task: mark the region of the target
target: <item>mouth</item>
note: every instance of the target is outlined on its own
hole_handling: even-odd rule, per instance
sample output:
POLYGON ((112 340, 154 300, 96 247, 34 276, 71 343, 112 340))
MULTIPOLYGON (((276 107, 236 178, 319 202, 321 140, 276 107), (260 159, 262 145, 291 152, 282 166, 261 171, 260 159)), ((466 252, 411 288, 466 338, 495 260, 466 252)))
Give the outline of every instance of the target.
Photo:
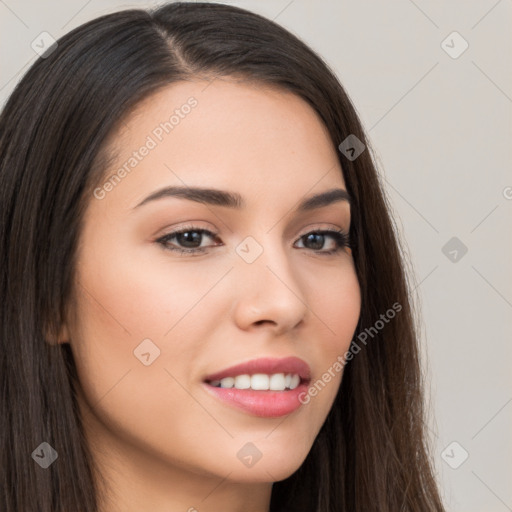
POLYGON ((283 416, 291 413, 299 408, 303 404, 299 398, 306 393, 311 378, 309 365, 299 358, 291 357, 283 359, 262 358, 240 364, 208 376, 203 381, 203 385, 209 394, 219 399, 225 404, 239 409, 246 413, 259 417, 272 418, 283 416))
POLYGON ((301 378, 297 373, 277 373, 271 374, 257 373, 252 375, 246 374, 225 377, 221 379, 211 380, 207 379, 203 381, 213 387, 225 389, 231 389, 244 390, 249 389, 255 391, 282 391, 293 390, 302 384, 308 383, 309 379, 301 378))

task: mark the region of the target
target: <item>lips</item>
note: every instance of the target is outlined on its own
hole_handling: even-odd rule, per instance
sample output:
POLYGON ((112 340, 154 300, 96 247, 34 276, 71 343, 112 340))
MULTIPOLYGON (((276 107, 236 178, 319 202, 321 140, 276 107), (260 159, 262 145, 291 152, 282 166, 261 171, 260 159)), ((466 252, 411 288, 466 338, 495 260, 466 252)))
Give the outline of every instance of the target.
POLYGON ((220 380, 226 377, 234 377, 238 375, 268 374, 269 375, 278 373, 291 374, 297 374, 301 378, 301 382, 309 381, 311 377, 311 373, 309 365, 304 361, 297 357, 288 357, 286 358, 262 358, 256 359, 227 368, 215 373, 211 374, 204 378, 205 382, 220 380))
POLYGON ((297 357, 280 358, 259 358, 221 370, 205 377, 203 385, 205 392, 227 405, 238 409, 247 414, 263 418, 275 418, 284 416, 292 413, 301 407, 303 403, 300 399, 306 392, 311 378, 310 367, 306 362, 297 357), (294 386, 277 391, 262 388, 257 390, 249 388, 238 389, 237 387, 216 387, 217 383, 229 377, 236 377, 235 381, 242 377, 246 380, 247 376, 251 376, 251 382, 259 374, 275 375, 280 374, 289 377, 293 375, 295 379, 300 378, 300 382, 294 386))

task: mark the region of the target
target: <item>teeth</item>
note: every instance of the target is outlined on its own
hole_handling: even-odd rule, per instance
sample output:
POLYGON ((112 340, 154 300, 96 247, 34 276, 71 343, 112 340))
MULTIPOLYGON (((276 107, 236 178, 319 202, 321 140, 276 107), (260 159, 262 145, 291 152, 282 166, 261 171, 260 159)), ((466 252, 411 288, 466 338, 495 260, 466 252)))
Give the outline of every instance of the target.
POLYGON ((269 376, 265 374, 256 374, 252 376, 250 381, 250 385, 253 390, 268 390, 269 388, 269 376))
POLYGON ((234 382, 234 387, 238 389, 246 389, 250 388, 251 384, 251 377, 248 375, 240 375, 235 377, 234 382))
POLYGON ((210 385, 223 388, 229 388, 260 390, 283 391, 286 389, 294 389, 300 384, 300 377, 296 374, 289 374, 279 373, 270 375, 264 374, 255 374, 251 376, 247 374, 239 375, 235 377, 228 377, 218 380, 211 381, 210 385))
POLYGON ((290 387, 290 389, 294 389, 298 386, 300 382, 300 378, 298 375, 294 374, 291 378, 290 387))
POLYGON ((285 376, 282 372, 278 374, 274 374, 270 376, 269 381, 269 389, 272 390, 277 391, 281 391, 285 389, 286 388, 285 381, 285 376))
POLYGON ((220 387, 225 388, 232 388, 235 382, 235 379, 231 377, 227 377, 220 380, 220 387))

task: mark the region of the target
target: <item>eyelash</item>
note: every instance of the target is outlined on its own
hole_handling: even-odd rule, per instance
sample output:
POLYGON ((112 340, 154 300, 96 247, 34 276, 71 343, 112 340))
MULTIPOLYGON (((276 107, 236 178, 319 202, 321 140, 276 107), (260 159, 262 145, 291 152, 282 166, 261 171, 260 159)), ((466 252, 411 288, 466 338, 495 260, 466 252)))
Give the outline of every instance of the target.
MULTIPOLYGON (((217 234, 205 229, 194 226, 187 226, 176 231, 167 234, 156 240, 164 249, 180 253, 181 254, 189 254, 205 253, 209 247, 207 248, 197 248, 187 249, 176 247, 169 246, 169 241, 178 235, 190 232, 197 232, 210 237, 213 239, 217 238, 217 234)), ((314 252, 318 254, 327 256, 336 254, 344 248, 352 248, 350 237, 345 231, 339 230, 312 230, 299 237, 299 241, 311 234, 327 235, 333 238, 337 244, 337 248, 330 251, 310 249, 314 252)), ((308 248, 302 247, 299 249, 306 249, 308 248)))

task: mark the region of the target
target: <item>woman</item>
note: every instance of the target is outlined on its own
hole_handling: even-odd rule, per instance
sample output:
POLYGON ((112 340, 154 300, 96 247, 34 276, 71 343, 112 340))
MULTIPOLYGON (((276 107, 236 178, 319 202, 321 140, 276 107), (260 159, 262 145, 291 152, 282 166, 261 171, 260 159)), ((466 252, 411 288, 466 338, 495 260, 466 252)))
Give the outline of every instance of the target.
POLYGON ((425 433, 421 376, 414 316, 398 241, 362 126, 346 93, 324 62, 297 38, 273 22, 240 8, 218 4, 177 2, 149 11, 129 10, 94 19, 64 36, 32 66, 10 97, 0 117, 1 260, 2 326, 0 361, 2 379, 1 460, 1 507, 7 511, 252 511, 443 511, 429 458, 425 433))

